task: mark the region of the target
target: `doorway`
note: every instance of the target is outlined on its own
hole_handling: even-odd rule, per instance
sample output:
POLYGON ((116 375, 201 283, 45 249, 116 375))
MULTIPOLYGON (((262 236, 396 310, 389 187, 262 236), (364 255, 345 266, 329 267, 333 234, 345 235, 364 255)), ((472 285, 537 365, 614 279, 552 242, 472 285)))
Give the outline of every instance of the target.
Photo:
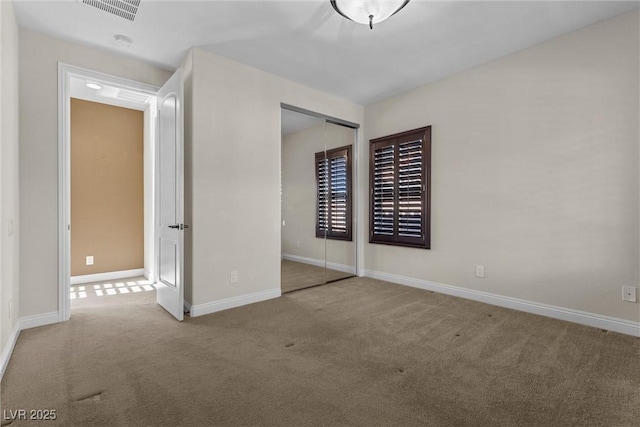
MULTIPOLYGON (((155 213, 156 209, 155 192, 155 140, 157 103, 156 99, 157 87, 127 80, 71 66, 60 64, 59 69, 59 224, 59 275, 59 321, 69 320, 71 313, 71 299, 87 297, 91 294, 101 296, 153 290, 156 277, 155 213), (115 117, 128 111, 142 119, 143 142, 139 153, 142 172, 142 181, 134 192, 143 198, 140 206, 135 206, 143 218, 138 218, 138 227, 142 223, 142 235, 139 243, 143 248, 142 258, 134 261, 135 268, 127 268, 133 264, 105 258, 117 258, 118 248, 108 248, 99 259, 113 266, 92 271, 88 266, 99 263, 96 253, 81 253, 81 260, 74 260, 71 255, 72 193, 71 160, 79 161, 76 152, 72 160, 71 132, 71 116, 74 109, 91 110, 94 117, 116 111, 115 117), (134 280, 119 280, 137 276, 134 280)), ((109 147, 104 147, 97 162, 108 162, 109 152, 117 158, 116 151, 109 151, 109 147)), ((132 224, 108 224, 113 231, 115 227, 130 228, 132 224)), ((101 172, 96 164, 93 171, 87 171, 86 178, 101 172)), ((73 186, 77 189, 90 184, 89 178, 73 186)), ((74 218, 75 224, 91 231, 91 225, 83 224, 74 218)), ((86 249, 87 245, 79 241, 74 241, 78 248, 86 249)), ((84 188, 84 194, 91 194, 91 188, 84 188)), ((107 167, 102 169, 102 173, 111 173, 107 167)), ((95 210, 90 216, 100 216, 99 212, 95 210)), ((100 238, 99 233, 94 233, 93 238, 100 238)), ((80 258, 80 254, 75 253, 75 258, 80 258)), ((118 127, 118 123, 113 123, 112 127, 118 127)), ((121 190, 111 189, 116 193, 121 190)))
POLYGON ((281 118, 282 139, 281 152, 281 287, 282 293, 292 292, 333 282, 355 276, 357 271, 356 218, 356 187, 357 125, 337 119, 287 105, 282 105, 281 118))

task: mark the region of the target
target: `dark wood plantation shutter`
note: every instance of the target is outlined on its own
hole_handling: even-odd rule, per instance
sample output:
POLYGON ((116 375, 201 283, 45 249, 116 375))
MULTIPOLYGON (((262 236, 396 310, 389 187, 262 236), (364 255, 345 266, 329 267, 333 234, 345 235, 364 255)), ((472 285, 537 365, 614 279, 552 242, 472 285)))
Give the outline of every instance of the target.
POLYGON ((325 232, 328 239, 352 240, 351 213, 351 146, 326 151, 326 157, 324 152, 316 153, 317 204, 316 215, 316 237, 325 237, 325 232))
POLYGON ((425 248, 430 248, 429 212, 430 126, 377 139, 371 141, 370 164, 370 242, 425 248))

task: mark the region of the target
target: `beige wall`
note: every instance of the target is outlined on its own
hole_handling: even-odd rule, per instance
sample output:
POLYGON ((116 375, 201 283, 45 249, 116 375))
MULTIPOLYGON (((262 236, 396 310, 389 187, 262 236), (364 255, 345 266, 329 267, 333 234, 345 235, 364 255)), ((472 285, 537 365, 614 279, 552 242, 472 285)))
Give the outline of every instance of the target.
POLYGON ((21 316, 25 316, 55 312, 58 308, 58 95, 58 62, 86 68, 141 82, 160 86, 169 78, 170 72, 136 60, 97 49, 76 45, 40 34, 20 29, 20 163, 21 261, 20 265, 21 289, 21 316))
MULTIPOLYGON (((286 222, 282 229, 282 253, 322 261, 325 257, 325 240, 315 237, 316 217, 316 196, 315 153, 323 151, 326 143, 326 150, 354 144, 356 130, 337 125, 322 123, 282 137, 282 219, 286 222)), ((327 261, 353 267, 355 266, 355 244, 356 236, 354 232, 352 242, 327 239, 327 261)))
MULTIPOLYGON (((432 125, 432 250, 424 250, 367 244, 365 250, 366 269, 373 270, 634 321, 640 320, 639 305, 621 301, 621 285, 639 286, 639 38, 638 11, 634 11, 458 74, 450 78, 365 107, 366 140, 427 125, 432 125), (486 278, 474 278, 474 264, 485 265, 486 278)), ((367 183, 368 165, 362 161, 360 179, 367 183)))
POLYGON ((140 111, 71 98, 71 275, 75 276, 125 270, 140 269, 144 267, 143 165, 144 113, 140 111), (94 256, 94 265, 86 265, 86 256, 94 256))
POLYGON ((11 2, 0 2, 0 198, 1 202, 0 221, 0 355, 4 352, 10 335, 20 314, 19 307, 20 300, 19 273, 19 241, 20 237, 19 208, 19 173, 18 150, 19 145, 18 120, 18 29, 11 2), (8 229, 12 222, 12 230, 8 229), (12 310, 8 310, 11 303, 12 310))
POLYGON ((192 303, 197 305, 264 291, 280 289, 281 228, 280 223, 280 187, 281 129, 280 104, 284 103, 356 123, 363 122, 363 107, 196 48, 192 52, 193 75, 192 128, 189 167, 192 205, 186 207, 192 223, 191 235, 192 257, 192 303), (228 284, 231 270, 238 270, 238 283, 228 284))

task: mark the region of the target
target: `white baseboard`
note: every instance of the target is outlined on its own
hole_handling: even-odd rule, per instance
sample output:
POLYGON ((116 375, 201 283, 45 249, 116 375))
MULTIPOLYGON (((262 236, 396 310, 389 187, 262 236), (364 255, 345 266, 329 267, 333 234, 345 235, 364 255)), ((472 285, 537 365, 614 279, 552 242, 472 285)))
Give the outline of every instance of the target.
POLYGON ((258 302, 280 297, 282 289, 278 288, 268 290, 250 294, 234 297, 212 302, 190 306, 190 316, 193 317, 209 314, 258 302))
POLYGON ((36 315, 23 317, 19 318, 20 330, 23 330, 52 324, 60 322, 59 315, 57 311, 36 315))
POLYGON ((640 323, 612 317, 539 303, 453 286, 371 270, 365 270, 365 276, 398 284, 432 291, 503 307, 571 322, 625 334, 640 337, 640 323))
POLYGON ((2 380, 12 354, 16 344, 18 337, 20 333, 20 321, 18 320, 14 326, 12 331, 6 344, 2 352, 0 362, 0 381, 2 380))
POLYGON ((143 276, 147 277, 144 269, 132 269, 134 270, 129 270, 110 272, 92 274, 88 275, 76 276, 72 276, 70 279, 70 284, 72 285, 104 281, 121 279, 135 277, 139 276, 143 276))
POLYGON ((22 317, 17 320, 0 357, 0 380, 2 379, 16 344, 18 338, 21 331, 27 329, 57 323, 59 322, 59 314, 57 311, 38 315, 22 317))
MULTIPOLYGON (((323 260, 305 257, 289 254, 282 254, 282 258, 286 260, 293 261, 316 266, 321 267, 326 266, 323 260)), ((326 267, 333 270, 340 271, 345 273, 356 274, 355 267, 348 265, 332 262, 327 262, 326 267)))
POLYGON ((186 301, 183 301, 184 313, 189 313, 187 314, 191 315, 191 308, 192 308, 191 304, 186 301))

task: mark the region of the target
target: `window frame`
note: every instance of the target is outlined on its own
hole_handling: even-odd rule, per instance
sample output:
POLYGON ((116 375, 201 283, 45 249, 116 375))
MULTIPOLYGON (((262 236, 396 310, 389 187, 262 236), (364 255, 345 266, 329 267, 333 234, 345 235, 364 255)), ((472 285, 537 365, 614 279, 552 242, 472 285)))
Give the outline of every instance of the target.
MULTIPOLYGON (((352 230, 353 226, 352 222, 352 146, 348 145, 316 153, 315 154, 316 197, 315 221, 316 225, 315 229, 317 238, 324 238, 333 240, 352 241, 352 230), (333 217, 330 207, 327 214, 328 218, 328 225, 327 230, 321 228, 319 214, 321 194, 319 184, 320 184, 319 167, 319 162, 326 159, 330 170, 331 160, 332 159, 346 156, 346 233, 337 232, 333 231, 331 226, 333 217)), ((332 192, 330 187, 328 194, 332 192)))
POLYGON ((431 249, 430 239, 431 181, 430 175, 431 169, 431 126, 424 127, 370 140, 369 167, 369 243, 418 248, 425 249, 431 249), (423 233, 421 238, 399 236, 399 182, 398 178, 400 169, 398 160, 399 156, 399 146, 419 139, 422 140, 421 160, 422 158, 421 173, 422 196, 421 201, 421 229, 423 233), (375 199, 374 195, 375 177, 375 151, 393 145, 393 206, 393 223, 392 227, 393 235, 376 234, 374 225, 375 217, 375 199))

